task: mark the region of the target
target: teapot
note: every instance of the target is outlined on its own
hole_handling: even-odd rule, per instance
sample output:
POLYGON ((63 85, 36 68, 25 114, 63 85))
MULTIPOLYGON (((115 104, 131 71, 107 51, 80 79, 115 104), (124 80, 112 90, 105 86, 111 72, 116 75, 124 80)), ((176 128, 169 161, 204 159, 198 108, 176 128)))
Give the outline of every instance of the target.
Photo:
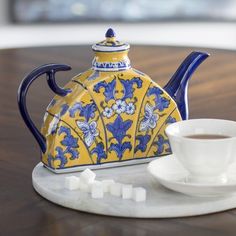
POLYGON ((41 160, 44 166, 55 173, 78 171, 87 168, 93 169, 127 165, 148 162, 154 158, 170 154, 171 150, 168 138, 165 133, 165 128, 171 123, 188 119, 188 106, 187 95, 188 81, 196 69, 209 55, 204 52, 192 52, 182 63, 167 84, 162 88, 147 75, 133 68, 128 57, 129 44, 117 41, 114 30, 110 28, 105 35, 106 39, 93 45, 92 48, 95 53, 91 68, 84 72, 77 75, 62 88, 56 84, 55 77, 56 72, 71 70, 70 66, 62 64, 48 64, 38 67, 25 77, 18 90, 18 104, 20 112, 25 123, 37 141, 42 153, 41 160), (41 132, 36 128, 29 115, 26 105, 26 97, 29 85, 41 75, 46 75, 48 85, 56 95, 47 107, 41 132))

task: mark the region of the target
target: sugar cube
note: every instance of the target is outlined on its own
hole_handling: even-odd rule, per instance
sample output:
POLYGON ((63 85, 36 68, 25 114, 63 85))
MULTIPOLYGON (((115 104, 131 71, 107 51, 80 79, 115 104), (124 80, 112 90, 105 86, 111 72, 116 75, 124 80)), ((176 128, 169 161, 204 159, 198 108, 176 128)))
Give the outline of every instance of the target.
POLYGON ((83 192, 85 192, 90 193, 91 191, 91 185, 88 183, 86 183, 82 181, 80 181, 79 185, 79 189, 83 192))
POLYGON ((133 191, 133 186, 129 184, 123 184, 122 187, 122 198, 125 199, 132 199, 133 191))
POLYGON ((65 187, 65 188, 71 190, 75 190, 79 188, 80 180, 81 179, 75 176, 68 176, 66 177, 65 178, 65 183, 64 181, 65 187))
POLYGON ((110 185, 115 183, 116 182, 112 179, 105 179, 101 181, 103 187, 103 191, 104 193, 109 192, 110 188, 110 185))
POLYGON ((91 194, 92 198, 98 199, 96 198, 103 198, 104 193, 103 192, 103 187, 101 182, 100 181, 96 181, 92 183, 91 186, 91 194))
POLYGON ((145 189, 141 187, 136 187, 138 188, 133 188, 133 192, 132 197, 134 201, 139 202, 146 201, 146 191, 145 189))
POLYGON ((122 184, 120 183, 114 183, 110 185, 110 194, 114 196, 120 197, 121 196, 122 184))
POLYGON ((88 184, 90 189, 90 193, 93 185, 94 184, 101 184, 101 181, 95 180, 94 181, 88 184))
POLYGON ((87 168, 87 169, 84 170, 80 175, 81 181, 83 181, 85 183, 90 183, 94 181, 96 176, 96 174, 94 172, 87 168))

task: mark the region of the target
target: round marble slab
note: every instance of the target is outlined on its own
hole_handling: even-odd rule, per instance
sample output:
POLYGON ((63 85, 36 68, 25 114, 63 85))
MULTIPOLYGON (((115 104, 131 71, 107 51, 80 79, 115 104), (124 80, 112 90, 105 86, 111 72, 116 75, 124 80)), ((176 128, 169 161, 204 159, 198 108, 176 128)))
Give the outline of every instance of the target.
POLYGON ((64 178, 71 175, 80 176, 79 172, 63 174, 54 174, 44 167, 42 163, 39 163, 34 169, 32 175, 33 186, 38 193, 50 201, 62 206, 85 212, 94 213, 104 215, 124 217, 145 218, 159 218, 182 217, 200 215, 218 212, 234 208, 236 207, 236 195, 232 195, 225 197, 208 198, 187 196, 167 189, 153 181, 152 177, 147 173, 147 164, 143 164, 130 166, 96 170, 97 179, 106 179, 111 178, 118 182, 130 184, 139 187, 144 187, 147 191, 147 198, 146 202, 136 202, 132 200, 126 200, 106 194, 103 199, 92 199, 90 194, 82 192, 79 190, 70 191, 64 188, 64 178))

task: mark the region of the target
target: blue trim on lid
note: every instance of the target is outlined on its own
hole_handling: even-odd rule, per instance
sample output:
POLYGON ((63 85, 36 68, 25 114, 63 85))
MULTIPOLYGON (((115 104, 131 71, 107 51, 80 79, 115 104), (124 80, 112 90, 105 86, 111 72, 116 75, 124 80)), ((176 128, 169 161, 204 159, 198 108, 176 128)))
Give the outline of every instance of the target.
POLYGON ((105 37, 110 38, 117 36, 116 35, 113 29, 111 28, 109 28, 106 33, 105 36, 105 37))
POLYGON ((97 62, 95 58, 92 63, 92 67, 94 70, 101 71, 116 71, 130 69, 131 67, 130 62, 129 60, 125 60, 116 62, 97 62))

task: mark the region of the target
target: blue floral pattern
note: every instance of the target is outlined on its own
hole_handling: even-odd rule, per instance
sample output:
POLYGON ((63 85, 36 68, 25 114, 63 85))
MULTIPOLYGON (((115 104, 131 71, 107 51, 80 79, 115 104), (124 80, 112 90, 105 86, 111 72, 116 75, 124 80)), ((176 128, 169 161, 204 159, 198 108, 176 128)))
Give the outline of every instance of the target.
POLYGON ((157 141, 156 141, 152 144, 155 146, 157 146, 157 151, 153 153, 158 156, 162 154, 163 154, 164 151, 169 152, 171 152, 170 147, 170 145, 168 139, 165 139, 163 135, 159 134, 161 135, 158 135, 157 141), (165 148, 166 146, 166 150, 165 148))
MULTIPOLYGON (((79 129, 82 131, 83 135, 83 139, 87 147, 90 148, 94 143, 99 135, 99 131, 97 128, 97 121, 94 120, 95 116, 95 112, 97 111, 97 107, 95 103, 93 102, 89 104, 83 105, 83 103, 81 102, 77 102, 69 109, 70 117, 75 118, 77 113, 78 113, 80 118, 84 118, 84 120, 80 119, 81 120, 76 120, 76 123, 79 129)), ((104 145, 101 145, 101 142, 100 144, 96 144, 96 146, 91 150, 91 154, 97 153, 98 158, 100 161, 102 158, 106 158, 106 154, 104 150, 104 145)))
MULTIPOLYGON (((49 166, 60 165, 55 168, 63 168, 67 166, 71 166, 70 160, 74 160, 80 158, 80 147, 85 148, 91 161, 89 164, 100 164, 108 158, 114 160, 114 157, 120 160, 125 159, 148 157, 156 155, 159 156, 171 151, 168 139, 165 134, 164 129, 167 125, 176 121, 175 115, 166 118, 170 111, 168 110, 171 100, 162 90, 150 81, 143 88, 143 81, 140 76, 129 79, 124 78, 125 73, 119 71, 111 78, 107 77, 104 81, 96 82, 92 82, 87 89, 88 94, 77 99, 70 107, 61 101, 52 100, 50 106, 58 105, 62 104, 58 113, 54 115, 52 121, 49 125, 50 134, 60 136, 60 144, 55 147, 54 152, 47 155, 49 166), (61 119, 65 114, 71 118, 70 122, 66 123, 67 119, 61 119), (138 112, 140 112, 139 120, 133 120, 138 112), (100 101, 98 108, 95 102, 100 101), (141 96, 146 92, 145 96, 141 96), (146 91, 147 85, 149 87, 146 91), (55 160, 56 163, 52 164, 55 160)), ((99 77, 99 73, 96 71, 86 78, 91 81, 99 77)), ((84 159, 80 160, 84 163, 84 159)))
POLYGON ((116 100, 112 107, 114 111, 118 114, 124 113, 126 110, 126 102, 119 99, 120 100, 116 100))
POLYGON ((158 114, 154 113, 154 109, 156 108, 147 103, 145 106, 145 110, 144 117, 141 121, 140 124, 140 129, 138 130, 142 131, 146 131, 150 129, 154 129, 156 127, 157 123, 157 122, 159 118, 158 114))
POLYGON ((116 91, 115 89, 117 83, 116 78, 109 82, 102 81, 95 85, 93 89, 96 93, 100 93, 100 89, 104 87, 104 91, 103 93, 105 97, 105 101, 107 102, 113 100, 114 102, 112 106, 110 107, 104 107, 103 116, 109 118, 114 115, 113 110, 116 114, 120 114, 125 113, 130 115, 134 114, 136 108, 133 102, 126 103, 126 99, 135 99, 133 100, 137 99, 133 97, 134 89, 134 85, 136 85, 138 89, 142 87, 142 82, 143 82, 139 77, 135 77, 130 80, 125 80, 117 76, 119 80, 123 87, 123 97, 120 99, 116 99, 115 95, 116 91))
POLYGON ((127 104, 126 109, 126 113, 130 115, 134 114, 135 110, 135 105, 131 102, 127 104))
POLYGON ((86 121, 77 121, 77 125, 82 131, 84 136, 84 140, 87 146, 90 147, 93 143, 95 139, 99 134, 99 132, 97 128, 97 123, 95 121, 91 121, 90 123, 86 121))
POLYGON ((105 119, 109 119, 114 116, 115 116, 114 122, 110 122, 106 124, 107 130, 112 134, 112 138, 109 140, 110 145, 108 149, 109 152, 114 151, 119 159, 123 159, 122 158, 126 150, 132 151, 132 145, 130 141, 122 141, 126 136, 130 140, 131 136, 127 134, 128 131, 132 125, 132 120, 126 119, 128 120, 122 120, 122 114, 131 115, 135 113, 136 108, 135 104, 138 99, 134 95, 135 87, 141 89, 143 81, 138 77, 134 77, 129 80, 122 78, 123 74, 115 75, 113 80, 109 81, 111 82, 102 81, 95 85, 93 89, 96 93, 103 93, 105 100, 106 104, 104 107, 104 102, 101 103, 101 107, 103 107, 102 115, 107 118, 105 119), (118 96, 117 98, 116 92, 117 93, 116 89, 117 83, 120 83, 123 89, 120 91, 124 94, 118 96))
POLYGON ((145 134, 147 135, 138 135, 137 137, 137 141, 138 139, 139 143, 135 148, 135 154, 139 149, 141 152, 145 152, 147 148, 147 145, 151 138, 151 135, 145 134))
MULTIPOLYGON (((141 88, 142 86, 143 81, 138 77, 135 77, 130 80, 126 80, 121 78, 119 76, 117 77, 121 83, 123 87, 123 95, 122 100, 126 100, 128 98, 133 98, 134 88, 135 83, 137 87, 137 88, 141 88)), ((99 83, 95 85, 93 90, 97 93, 99 93, 101 88, 104 88, 104 92, 103 93, 105 97, 106 102, 110 101, 111 100, 115 100, 115 93, 116 83, 116 78, 109 82, 108 83, 105 81, 99 82, 99 83)))
POLYGON ((103 112, 103 116, 104 116, 108 118, 110 118, 113 114, 113 109, 108 107, 105 107, 104 111, 103 112))
POLYGON ((123 141, 124 138, 127 137, 131 138, 127 133, 130 128, 132 124, 132 120, 123 120, 121 116, 123 114, 131 115, 134 114, 136 107, 134 103, 138 100, 134 96, 134 86, 141 89, 143 81, 138 77, 133 77, 132 79, 128 80, 122 78, 122 74, 115 76, 115 78, 109 82, 104 81, 100 82, 94 86, 93 90, 97 93, 103 92, 103 94, 107 103, 111 101, 113 102, 111 105, 103 107, 102 103, 101 105, 104 109, 102 112, 103 116, 108 119, 114 116, 117 117, 113 123, 111 122, 106 125, 108 131, 112 134, 112 138, 108 141, 114 140, 117 142, 111 142, 108 150, 109 152, 114 151, 119 159, 122 159, 124 152, 127 150, 132 151, 132 146, 130 141, 123 141), (123 95, 122 97, 116 98, 116 86, 118 81, 122 85, 123 89, 122 91, 123 95), (100 90, 103 88, 102 92, 100 90))
POLYGON ((81 111, 81 110, 83 107, 81 102, 78 102, 74 104, 69 110, 70 117, 74 118, 77 111, 81 111))
POLYGON ((126 102, 119 99, 120 100, 116 100, 112 107, 105 107, 103 113, 102 113, 104 117, 108 118, 112 117, 115 113, 118 114, 126 113, 126 114, 130 115, 134 114, 136 108, 134 104, 135 103, 129 102, 127 105, 126 102))
MULTIPOLYGON (((78 138, 74 138, 71 134, 71 129, 67 127, 61 126, 58 132, 59 135, 64 134, 66 134, 64 138, 61 142, 62 145, 67 147, 71 149, 73 148, 77 148, 78 146, 78 138)), ((74 154, 73 157, 75 157, 74 154)))
POLYGON ((132 146, 130 142, 122 142, 124 138, 125 137, 127 136, 126 131, 131 127, 132 123, 132 121, 131 120, 127 120, 123 121, 123 120, 119 114, 114 122, 115 123, 111 123, 107 124, 107 127, 108 131, 112 133, 113 137, 112 139, 114 139, 119 143, 112 143, 109 149, 109 151, 115 151, 118 157, 119 158, 121 159, 124 152, 127 149, 131 150, 132 148, 132 146))
POLYGON ((53 165, 52 163, 55 161, 59 160, 60 161, 59 168, 62 168, 66 166, 64 165, 66 165, 68 161, 65 155, 67 153, 60 147, 56 147, 56 149, 55 149, 57 153, 55 157, 53 157, 53 156, 49 154, 48 157, 48 161, 49 167, 52 167, 53 165))
POLYGON ((107 157, 107 156, 104 150, 104 144, 101 142, 96 145, 96 146, 91 152, 92 155, 95 154, 97 155, 97 163, 100 163, 101 161, 101 159, 106 159, 107 157))
POLYGON ((134 88, 134 84, 136 84, 137 88, 141 88, 142 86, 142 82, 143 82, 139 77, 135 77, 130 80, 128 80, 120 79, 121 84, 122 83, 124 91, 124 94, 122 99, 125 100, 128 98, 133 98, 134 88))
POLYGON ((95 112, 97 109, 96 104, 93 102, 84 106, 83 105, 81 102, 77 102, 79 103, 75 103, 69 110, 70 115, 73 119, 75 116, 76 112, 80 112, 79 113, 80 116, 85 118, 86 121, 89 121, 89 119, 93 119, 95 116, 95 112))
POLYGON ((60 164, 59 167, 62 168, 67 164, 68 160, 66 156, 66 154, 70 156, 69 158, 70 160, 74 160, 79 158, 78 145, 78 138, 73 137, 73 136, 71 133, 71 129, 67 127, 63 126, 61 126, 58 131, 58 135, 66 134, 61 142, 61 143, 65 148, 64 152, 62 148, 62 147, 57 146, 55 149, 57 153, 54 158, 52 155, 48 155, 48 161, 50 168, 52 165, 52 161, 60 160, 60 164))
MULTIPOLYGON (((170 104, 170 100, 169 100, 164 96, 164 92, 159 88, 155 86, 151 86, 148 90, 147 93, 147 97, 149 98, 145 105, 144 110, 144 115, 141 119, 140 123, 139 124, 139 130, 141 133, 135 138, 138 142, 138 144, 136 144, 135 151, 136 153, 139 149, 141 152, 145 152, 147 150, 147 146, 150 140, 151 140, 151 136, 153 131, 157 126, 159 118, 163 115, 162 111, 164 111, 168 108, 170 104), (150 104, 150 100, 153 95, 153 100, 152 104, 150 104)), ((158 155, 162 154, 164 151, 164 146, 168 144, 168 140, 165 140, 163 136, 159 135, 157 141, 152 144, 153 145, 157 145, 158 149, 156 153, 154 154, 158 155)), ((176 119, 169 116, 165 122, 165 124, 170 124, 168 123, 176 122, 176 119)), ((167 148, 166 151, 168 150, 167 148)))
POLYGON ((115 93, 116 81, 115 79, 113 80, 112 81, 107 83, 106 81, 99 82, 99 83, 94 86, 94 91, 97 93, 99 93, 101 88, 104 88, 104 93, 103 93, 105 97, 105 101, 107 102, 113 99, 115 99, 115 93))
POLYGON ((109 149, 109 151, 115 151, 119 159, 122 159, 123 155, 124 152, 126 152, 124 151, 128 149, 130 152, 132 148, 132 146, 130 142, 125 142, 123 143, 115 143, 117 144, 112 143, 109 149))
POLYGON ((64 138, 61 142, 62 145, 66 147, 65 153, 69 153, 71 155, 70 159, 73 160, 78 158, 79 156, 79 154, 77 150, 78 146, 78 138, 73 137, 73 135, 71 133, 71 129, 67 127, 61 126, 59 130, 58 129, 58 134, 61 135, 61 134, 65 134, 64 138))
POLYGON ((81 131, 82 131, 84 136, 84 140, 87 146, 90 147, 93 143, 95 139, 99 134, 99 132, 97 129, 97 123, 94 121, 90 121, 89 123, 89 120, 94 118, 95 116, 95 112, 97 109, 96 104, 93 102, 89 104, 84 105, 80 102, 77 103, 76 103, 70 108, 69 112, 71 117, 74 118, 77 112, 79 112, 79 116, 85 118, 85 121, 82 120, 78 120, 76 121, 77 125, 81 131))
POLYGON ((154 102, 155 100, 155 106, 154 110, 158 109, 161 112, 165 109, 169 107, 170 102, 171 101, 166 98, 161 95, 163 95, 163 91, 157 87, 153 87, 149 89, 147 95, 149 98, 152 95, 156 96, 155 97, 154 102))

